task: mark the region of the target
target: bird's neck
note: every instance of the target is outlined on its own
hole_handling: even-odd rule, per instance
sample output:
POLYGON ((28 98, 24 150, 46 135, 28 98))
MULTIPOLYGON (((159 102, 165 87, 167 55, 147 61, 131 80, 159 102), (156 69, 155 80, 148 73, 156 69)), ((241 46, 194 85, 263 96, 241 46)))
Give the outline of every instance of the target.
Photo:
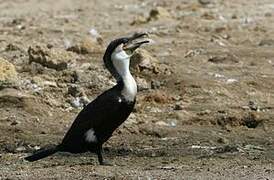
POLYGON ((119 84, 119 81, 123 84, 121 93, 127 101, 134 101, 137 93, 137 86, 135 81, 131 74, 129 69, 130 61, 130 56, 124 51, 119 51, 112 54, 111 59, 113 63, 113 65, 117 74, 116 76, 115 76, 119 84))
POLYGON ((136 82, 131 74, 129 70, 127 71, 121 75, 121 79, 123 83, 123 87, 121 92, 124 97, 126 100, 131 102, 134 101, 137 93, 137 86, 136 82))

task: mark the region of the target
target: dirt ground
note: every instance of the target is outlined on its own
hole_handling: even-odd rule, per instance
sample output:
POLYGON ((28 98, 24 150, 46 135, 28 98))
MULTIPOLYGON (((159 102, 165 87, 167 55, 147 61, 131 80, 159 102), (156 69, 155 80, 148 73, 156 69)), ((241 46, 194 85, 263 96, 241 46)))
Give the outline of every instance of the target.
POLYGON ((0 179, 188 179, 274 179, 274 0, 229 0, 146 0, 111 0, 107 1, 71 0, 0 0, 0 170, 0 179), (143 31, 148 32, 154 43, 141 49, 135 57, 137 64, 132 66, 132 72, 137 80, 139 89, 136 107, 130 117, 104 146, 104 155, 114 166, 99 166, 95 155, 88 153, 76 155, 58 153, 43 160, 31 163, 24 161, 23 157, 39 148, 59 143, 77 114, 85 104, 113 85, 114 81, 103 67, 102 57, 107 44, 115 38, 143 31))

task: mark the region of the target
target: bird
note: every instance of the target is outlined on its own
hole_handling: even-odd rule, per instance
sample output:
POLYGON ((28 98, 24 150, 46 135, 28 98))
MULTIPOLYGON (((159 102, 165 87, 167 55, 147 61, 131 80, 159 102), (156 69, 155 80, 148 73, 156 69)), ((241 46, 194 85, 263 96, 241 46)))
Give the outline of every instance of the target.
POLYGON ((127 37, 122 37, 111 41, 107 47, 103 57, 103 60, 105 67, 116 80, 116 85, 101 94, 82 109, 76 117, 70 128, 65 135, 61 143, 50 148, 44 148, 35 152, 31 155, 24 158, 24 159, 30 162, 39 160, 59 152, 80 153, 91 152, 96 154, 100 165, 109 165, 109 163, 103 159, 102 152, 102 148, 104 143, 109 140, 113 133, 128 117, 133 110, 136 101, 137 89, 137 85, 129 69, 131 56, 134 54, 134 51, 143 45, 150 42, 147 33, 136 33, 127 37))

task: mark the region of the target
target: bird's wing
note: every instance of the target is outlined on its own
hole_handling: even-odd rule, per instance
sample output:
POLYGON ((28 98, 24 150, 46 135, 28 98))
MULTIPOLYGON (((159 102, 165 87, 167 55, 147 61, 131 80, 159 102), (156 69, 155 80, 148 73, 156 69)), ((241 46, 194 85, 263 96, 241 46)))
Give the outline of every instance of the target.
POLYGON ((119 107, 118 98, 114 88, 112 88, 99 96, 93 101, 86 106, 78 115, 67 133, 64 138, 62 144, 71 143, 75 141, 79 142, 87 131, 92 128, 96 130, 96 128, 101 127, 103 127, 106 122, 111 116, 111 115, 115 114, 119 111, 119 107))

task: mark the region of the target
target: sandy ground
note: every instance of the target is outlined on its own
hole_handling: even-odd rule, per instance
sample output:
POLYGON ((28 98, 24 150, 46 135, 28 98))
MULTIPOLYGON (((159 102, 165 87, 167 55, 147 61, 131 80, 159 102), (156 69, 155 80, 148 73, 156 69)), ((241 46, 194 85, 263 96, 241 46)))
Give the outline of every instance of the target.
POLYGON ((138 1, 128 0, 122 1, 54 0, 0 0, 0 70, 0 114, 0 179, 188 179, 274 179, 274 28, 274 4, 272 0, 232 0, 228 1, 218 0, 158 0, 138 1), (93 99, 99 94, 112 86, 114 81, 102 65, 102 58, 105 48, 110 41, 118 37, 143 31, 148 32, 155 43, 142 48, 148 52, 141 51, 141 60, 146 60, 145 64, 138 64, 132 68, 140 90, 138 95, 136 108, 127 122, 122 125, 105 145, 105 156, 114 166, 99 166, 95 155, 88 153, 76 155, 60 153, 35 163, 26 162, 22 158, 36 149, 59 143, 75 117, 85 103, 93 99))

